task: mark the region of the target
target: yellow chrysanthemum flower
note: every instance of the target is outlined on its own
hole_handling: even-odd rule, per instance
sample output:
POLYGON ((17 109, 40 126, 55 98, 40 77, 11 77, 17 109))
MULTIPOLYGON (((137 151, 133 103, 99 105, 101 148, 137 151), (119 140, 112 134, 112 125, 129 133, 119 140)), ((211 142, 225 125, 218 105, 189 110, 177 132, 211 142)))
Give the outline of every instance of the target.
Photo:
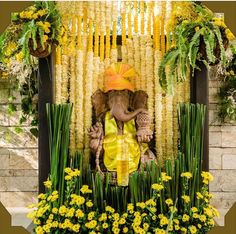
POLYGON ((47 188, 51 188, 52 184, 52 183, 48 178, 48 180, 44 182, 44 186, 47 188))
POLYGON ((182 174, 181 172, 181 177, 184 177, 188 179, 192 178, 192 173, 188 172, 183 172, 182 174))
POLYGON ((155 183, 157 184, 153 184, 152 186, 152 190, 153 189, 157 191, 160 191, 165 188, 164 187, 162 184, 155 183))
POLYGON ((90 187, 87 185, 83 185, 81 189, 80 190, 83 194, 90 193, 92 193, 92 190, 88 188, 90 187))
POLYGON ((196 227, 192 225, 192 226, 189 227, 189 230, 191 234, 193 234, 197 233, 197 228, 196 227))
POLYGON ((189 203, 190 201, 190 197, 186 195, 183 195, 181 198, 183 199, 185 203, 189 203))
POLYGON ((173 201, 170 197, 169 199, 166 199, 165 202, 168 206, 173 205, 173 201))

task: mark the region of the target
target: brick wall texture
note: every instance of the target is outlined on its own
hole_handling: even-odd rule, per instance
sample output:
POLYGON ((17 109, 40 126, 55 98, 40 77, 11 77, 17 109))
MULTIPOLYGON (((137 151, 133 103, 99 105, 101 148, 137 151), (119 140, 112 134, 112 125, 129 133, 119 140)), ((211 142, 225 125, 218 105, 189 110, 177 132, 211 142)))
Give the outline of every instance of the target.
MULTIPOLYGON (((35 201, 37 197, 38 183, 38 157, 37 140, 29 133, 29 124, 26 123, 22 128, 22 133, 16 133, 15 128, 19 125, 18 123, 20 114, 19 110, 10 116, 7 113, 7 106, 9 90, 8 82, 6 82, 0 79, 0 200, 5 207, 24 207, 35 201)), ((19 98, 14 102, 19 106, 19 98)))
POLYGON ((217 220, 218 224, 223 225, 224 223, 224 216, 232 205, 236 202, 236 123, 226 123, 222 124, 219 120, 217 115, 217 111, 219 100, 217 97, 217 95, 221 82, 222 78, 218 75, 216 69, 212 68, 209 72, 209 79, 210 77, 209 86, 209 142, 209 168, 214 177, 214 181, 210 185, 210 191, 214 194, 214 198, 212 204, 216 206, 219 211, 221 216, 219 220, 217 220))
MULTIPOLYGON (((38 182, 38 161, 37 141, 29 132, 29 125, 24 125, 22 133, 18 134, 14 130, 18 125, 19 112, 14 113, 12 116, 7 115, 7 99, 9 90, 7 82, 0 81, 0 201, 7 207, 23 207, 30 203, 35 201, 37 196, 38 182)), ((210 187, 211 192, 215 195, 213 203, 219 210, 222 218, 217 222, 223 225, 223 217, 236 200, 236 124, 226 124, 222 125, 217 118, 217 103, 218 105, 217 93, 220 83, 220 79, 215 72, 210 71, 209 93, 209 121, 210 149, 209 164, 210 170, 214 176, 214 180, 210 187)), ((15 101, 19 105, 19 99, 15 101)))

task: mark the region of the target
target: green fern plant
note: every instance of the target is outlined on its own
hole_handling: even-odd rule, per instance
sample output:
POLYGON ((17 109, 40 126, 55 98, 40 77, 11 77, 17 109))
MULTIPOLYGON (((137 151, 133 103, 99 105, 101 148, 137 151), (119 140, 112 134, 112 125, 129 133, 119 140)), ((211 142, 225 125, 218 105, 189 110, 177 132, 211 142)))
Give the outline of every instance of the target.
POLYGON ((174 83, 183 82, 186 78, 187 74, 191 67, 191 69, 194 74, 195 69, 200 69, 198 65, 200 61, 207 66, 220 62, 225 65, 226 61, 225 50, 226 50, 230 39, 233 39, 233 35, 222 20, 214 18, 212 13, 203 6, 199 4, 195 4, 195 9, 198 13, 199 17, 195 21, 183 20, 176 25, 175 31, 172 37, 176 42, 176 46, 169 49, 164 56, 160 64, 158 73, 159 75, 160 84, 165 90, 170 91, 174 83))

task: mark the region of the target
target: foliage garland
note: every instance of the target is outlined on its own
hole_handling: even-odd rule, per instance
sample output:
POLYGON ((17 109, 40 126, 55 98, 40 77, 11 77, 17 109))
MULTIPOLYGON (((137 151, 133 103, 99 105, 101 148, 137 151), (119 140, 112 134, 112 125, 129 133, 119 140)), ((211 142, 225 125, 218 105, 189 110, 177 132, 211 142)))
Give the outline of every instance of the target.
POLYGON ((220 104, 218 115, 221 121, 224 122, 231 121, 235 122, 236 120, 236 69, 236 53, 235 49, 232 44, 231 48, 233 53, 232 55, 233 57, 227 61, 226 68, 224 69, 224 73, 223 75, 225 76, 219 91, 218 96, 219 100, 219 106, 220 104))
POLYGON ((38 136, 38 110, 37 106, 38 92, 38 79, 37 75, 38 65, 38 60, 31 55, 31 53, 35 53, 39 49, 47 50, 47 53, 50 53, 52 44, 57 42, 58 44, 64 32, 60 19, 59 12, 56 10, 54 2, 36 2, 32 5, 19 13, 12 13, 11 23, 0 37, 0 64, 1 76, 9 79, 10 81, 11 90, 9 98, 8 112, 11 114, 17 110, 16 100, 17 92, 21 95, 21 108, 22 112, 19 123, 23 125, 29 118, 31 121, 31 132, 34 136, 38 136))

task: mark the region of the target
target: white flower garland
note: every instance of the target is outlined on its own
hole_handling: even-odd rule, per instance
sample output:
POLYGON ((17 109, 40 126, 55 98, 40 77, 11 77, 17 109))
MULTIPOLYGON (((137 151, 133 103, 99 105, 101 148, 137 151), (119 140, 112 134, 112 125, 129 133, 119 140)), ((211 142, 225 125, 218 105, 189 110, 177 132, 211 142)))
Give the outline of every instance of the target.
POLYGON ((102 90, 103 90, 104 86, 104 76, 103 76, 105 69, 104 61, 100 61, 99 69, 100 75, 99 73, 98 84, 98 88, 102 90))
MULTIPOLYGON (((86 71, 85 90, 84 111, 84 124, 85 143, 85 148, 87 153, 89 152, 89 137, 87 133, 87 129, 88 129, 91 127, 92 123, 92 109, 91 98, 93 91, 93 53, 94 52, 91 51, 87 52, 86 67, 86 71)), ((88 163, 88 158, 89 154, 87 154, 85 156, 85 162, 88 163)))
POLYGON ((171 95, 167 95, 166 98, 166 158, 171 159, 172 161, 173 157, 173 115, 173 96, 171 95))
POLYGON ((153 85, 154 70, 153 57, 154 57, 152 45, 153 45, 153 39, 152 41, 151 37, 147 37, 146 46, 145 60, 146 64, 146 72, 145 70, 146 76, 146 88, 148 96, 148 108, 150 115, 152 123, 153 125, 154 109, 154 83, 153 85))
POLYGON ((128 63, 127 49, 127 45, 122 45, 121 47, 122 61, 124 63, 128 63))
POLYGON ((141 68, 139 67, 141 67, 141 63, 140 48, 140 37, 136 35, 133 36, 134 50, 134 65, 135 69, 138 74, 138 76, 136 82, 136 90, 139 90, 141 87, 141 77, 140 72, 141 68))
POLYGON ((159 50, 155 50, 154 55, 154 66, 155 88, 155 132, 156 146, 156 150, 158 157, 158 159, 162 159, 163 158, 162 141, 162 93, 161 88, 159 82, 158 72, 158 68, 160 64, 161 58, 161 53, 159 50))
POLYGON ((99 67, 100 63, 100 58, 98 57, 94 57, 93 64, 94 62, 93 67, 93 92, 95 92, 98 88, 98 82, 100 71, 99 67))
POLYGON ((76 113, 76 123, 75 127, 76 137, 76 145, 77 149, 81 151, 83 149, 84 145, 84 109, 83 105, 84 101, 84 90, 83 71, 83 61, 84 59, 83 52, 82 50, 78 50, 76 54, 77 54, 76 63, 76 81, 75 85, 76 99, 75 105, 76 113))
POLYGON ((56 55, 55 72, 55 78, 56 76, 55 83, 55 103, 59 104, 60 102, 61 104, 61 97, 62 81, 61 83, 62 76, 62 72, 61 55, 61 47, 57 47, 56 50, 56 55))
POLYGON ((117 63, 118 57, 118 53, 117 49, 111 49, 111 63, 117 63))
MULTIPOLYGON (((75 56, 73 53, 70 57, 70 103, 73 103, 74 106, 76 106, 76 85, 75 87, 76 81, 75 64, 75 56)), ((73 108, 71 117, 70 132, 70 144, 69 148, 71 156, 72 154, 73 156, 76 150, 76 143, 75 134, 76 116, 76 112, 75 108, 73 108)))
POLYGON ((129 65, 134 66, 134 53, 133 44, 133 40, 129 38, 128 37, 126 41, 127 45, 127 47, 128 59, 127 57, 128 63, 129 65))
POLYGON ((140 38, 140 48, 141 64, 141 82, 140 86, 141 89, 146 91, 146 60, 145 62, 146 54, 146 35, 141 35, 140 38))

